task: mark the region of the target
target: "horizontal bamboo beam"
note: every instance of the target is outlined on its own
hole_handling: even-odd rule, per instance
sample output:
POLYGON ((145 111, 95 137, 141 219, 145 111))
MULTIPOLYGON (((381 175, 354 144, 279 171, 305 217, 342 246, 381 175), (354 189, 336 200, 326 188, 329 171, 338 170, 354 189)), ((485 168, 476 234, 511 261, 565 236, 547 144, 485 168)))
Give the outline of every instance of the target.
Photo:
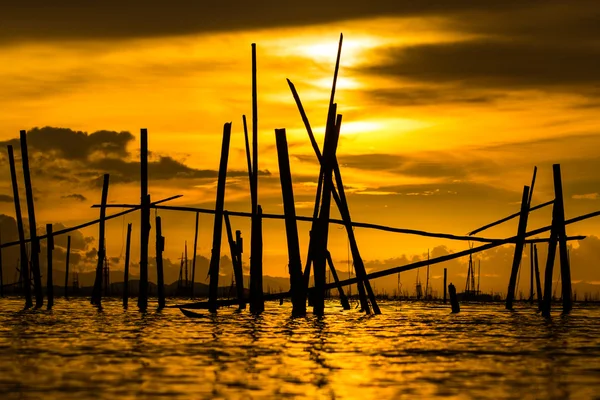
MULTIPOLYGON (((440 263, 483 251, 506 244, 516 242, 517 236, 513 236, 493 243, 489 243, 481 246, 427 260, 418 261, 407 265, 395 267, 386 270, 378 271, 367 274, 366 278, 371 280, 394 274, 419 268, 427 265, 431 265, 440 263)), ((600 216, 600 210, 573 218, 565 221, 565 225, 571 224, 595 217, 600 216)), ((341 281, 338 283, 330 283, 325 285, 325 290, 336 288, 339 283, 342 287, 358 283, 357 277, 341 281)), ((169 307, 171 308, 203 309, 207 308, 207 302, 198 302, 182 305, 175 305, 169 307)), ((264 300, 275 300, 290 297, 290 292, 284 292, 273 294, 265 295, 264 300)), ((534 236, 551 230, 552 225, 526 232, 525 237, 534 236)), ((235 300, 222 300, 217 303, 219 307, 237 304, 235 300)), ((314 288, 308 289, 313 290, 314 288)))
MULTIPOLYGON (((486 238, 430 232, 404 228, 397 228, 376 224, 357 222, 353 221, 351 226, 355 227, 379 230, 383 231, 428 237, 462 241, 468 241, 488 243, 493 243, 504 240, 499 238, 486 238)), ((173 211, 201 213, 208 214, 214 214, 215 210, 201 208, 181 206, 163 206, 158 205, 150 207, 158 209, 173 211)), ((245 217, 251 218, 252 214, 248 212, 230 211, 226 211, 230 216, 245 217)), ((262 214, 263 219, 275 219, 284 220, 286 215, 274 214, 262 214)), ((129 204, 110 204, 106 207, 120 208, 135 207, 135 205, 129 204)), ((313 222, 313 217, 301 216, 296 216, 296 221, 309 222, 313 222)), ((344 221, 339 219, 329 219, 330 224, 345 225, 344 221)), ((549 239, 536 239, 535 243, 546 242, 549 239)), ((94 205, 91 207, 99 207, 99 205, 94 205)), ((530 244, 530 241, 525 242, 530 244)))
MULTIPOLYGON (((100 219, 96 219, 79 225, 52 232, 52 237, 54 237, 77 230, 83 228, 91 226, 96 224, 100 222, 100 219)), ((140 209, 142 205, 130 205, 130 209, 109 216, 104 219, 105 221, 116 218, 133 212, 140 209)), ((151 203, 150 205, 151 207, 169 201, 182 197, 184 195, 176 195, 151 203)), ((21 241, 14 241, 1 244, 0 248, 4 248, 19 245, 21 241)), ((44 239, 48 237, 48 235, 41 235, 36 237, 39 240, 44 239)), ((24 242, 26 243, 30 242, 30 239, 25 239, 24 242)), ((106 208, 109 208, 108 204, 106 208)))
MULTIPOLYGON (((475 230, 469 233, 469 235, 473 235, 508 221, 519 216, 521 212, 517 212, 499 220, 486 225, 475 230)), ((555 200, 550 200, 550 201, 540 204, 529 209, 529 212, 531 212, 553 204, 555 200)))

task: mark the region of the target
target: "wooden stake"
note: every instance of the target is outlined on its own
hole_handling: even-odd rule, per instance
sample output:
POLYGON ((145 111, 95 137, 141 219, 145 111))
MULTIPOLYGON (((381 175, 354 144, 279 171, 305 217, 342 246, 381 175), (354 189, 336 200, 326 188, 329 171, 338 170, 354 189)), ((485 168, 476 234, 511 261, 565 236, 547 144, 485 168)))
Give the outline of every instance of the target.
POLYGON ((213 237, 213 241, 209 273, 210 274, 209 293, 209 302, 216 305, 209 309, 213 313, 217 311, 216 303, 218 295, 219 265, 220 260, 223 216, 226 179, 229 150, 231 130, 231 123, 225 123, 223 131, 223 137, 217 188, 213 237))
POLYGON ((534 255, 533 244, 531 244, 530 247, 530 293, 529 300, 530 304, 533 304, 534 300, 534 255))
POLYGON ((306 295, 301 262, 299 239, 298 234, 292 180, 290 166, 286 133, 285 129, 276 129, 275 134, 281 185, 285 219, 286 234, 288 251, 289 262, 288 266, 290 278, 290 288, 292 295, 292 301, 293 307, 292 314, 297 316, 306 314, 306 295))
POLYGON ((567 238, 565 226, 565 217, 562 182, 560 164, 553 164, 553 174, 555 197, 555 208, 556 212, 555 216, 556 228, 556 232, 558 236, 558 241, 560 261, 562 290, 563 314, 568 314, 572 308, 572 296, 571 273, 566 238, 567 238))
POLYGON ((444 288, 443 293, 443 303, 446 304, 447 302, 447 268, 444 268, 444 272, 443 285, 444 288))
POLYGON ((506 303, 506 309, 511 310, 513 309, 513 304, 515 293, 516 282, 519 268, 521 262, 527 225, 528 216, 529 186, 524 186, 522 197, 521 207, 517 237, 518 239, 515 245, 515 250, 507 294, 506 303))
POLYGON ((256 314, 260 313, 264 311, 263 274, 262 264, 263 250, 262 225, 262 208, 259 204, 257 207, 257 214, 253 217, 252 226, 251 248, 250 269, 250 312, 256 314))
POLYGON ((197 243, 198 239, 199 221, 199 213, 196 213, 195 229, 194 240, 193 251, 192 270, 191 285, 190 292, 191 298, 194 298, 195 274, 196 261, 197 253, 197 243))
POLYGON ((11 145, 7 145, 9 160, 14 202, 15 206, 15 212, 19 238, 20 254, 20 264, 21 280, 23 283, 24 292, 26 301, 25 306, 26 309, 32 307, 31 288, 29 275, 29 266, 26 246, 24 230, 21 210, 19 197, 19 193, 13 149, 11 145))
POLYGON ((157 215, 155 220, 156 226, 156 253, 157 275, 157 283, 158 305, 158 309, 161 309, 165 307, 164 277, 163 266, 163 255, 165 240, 162 234, 161 217, 157 215))
POLYGON ((54 302, 54 294, 53 275, 53 271, 52 258, 54 247, 54 240, 52 234, 52 224, 46 224, 47 244, 47 281, 46 285, 47 297, 47 308, 48 310, 52 309, 54 302))
POLYGON ((244 298, 244 291, 243 272, 241 258, 241 253, 240 249, 241 241, 240 231, 235 231, 238 236, 237 240, 234 240, 231 224, 228 213, 224 211, 224 218, 229 246, 230 246, 230 251, 235 279, 237 296, 239 303, 239 310, 245 309, 246 306, 244 298))
POLYGON ((129 288, 129 274, 130 252, 131 242, 132 224, 128 222, 126 241, 126 249, 124 271, 124 275, 123 298, 123 306, 126 310, 128 308, 129 288))
POLYGON ((148 193, 148 136, 147 129, 141 129, 140 144, 140 158, 141 176, 140 180, 141 190, 141 204, 140 243, 140 274, 139 287, 138 306, 141 311, 147 310, 148 292, 148 251, 150 228, 150 210, 149 206, 150 200, 148 193))
POLYGON ((452 309, 452 313, 459 313, 460 311, 459 301, 458 300, 455 286, 451 283, 448 287, 449 294, 450 296, 450 300, 452 309))
POLYGON ((30 235, 31 241, 31 271, 33 275, 36 301, 36 308, 43 307, 43 297, 39 259, 39 251, 40 253, 39 241, 37 237, 37 228, 34 205, 34 200, 31 180, 28 156, 28 152, 26 132, 25 130, 20 130, 20 138, 22 162, 26 194, 29 222, 30 235))
POLYGON ((103 263, 106 255, 105 248, 105 224, 106 206, 108 194, 109 182, 109 174, 105 174, 103 178, 103 184, 101 201, 99 229, 97 258, 95 281, 91 300, 91 304, 94 304, 100 307, 101 306, 102 274, 103 263))
POLYGON ((336 283, 341 303, 344 310, 350 310, 350 305, 347 297, 344 291, 342 286, 340 285, 340 281, 329 251, 327 251, 327 261, 331 272, 334 278, 335 283, 336 283))
POLYGON ((533 245, 534 251, 534 263, 536 283, 537 293, 538 306, 538 310, 541 311, 543 306, 543 294, 540 277, 539 265, 538 258, 537 245, 533 245))
POLYGON ((65 261, 65 277, 64 292, 64 296, 66 300, 68 297, 68 285, 69 269, 70 253, 71 241, 71 237, 70 234, 67 238, 66 263, 65 261))

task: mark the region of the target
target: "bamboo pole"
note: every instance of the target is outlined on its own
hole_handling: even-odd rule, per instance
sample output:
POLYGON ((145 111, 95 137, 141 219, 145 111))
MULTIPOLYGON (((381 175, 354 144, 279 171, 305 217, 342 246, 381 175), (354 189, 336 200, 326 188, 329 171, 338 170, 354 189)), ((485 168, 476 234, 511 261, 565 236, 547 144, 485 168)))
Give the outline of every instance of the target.
MULTIPOLYGON (((473 235, 481 232, 490 228, 498 225, 520 216, 520 211, 510 215, 497 221, 491 223, 481 227, 475 230, 470 232, 469 235, 473 235)), ((548 206, 553 204, 555 200, 552 200, 545 202, 530 208, 528 212, 532 212, 548 206)))
POLYGON ((158 309, 161 309, 165 307, 164 275, 163 266, 163 254, 165 243, 165 239, 162 235, 162 230, 161 217, 157 215, 155 219, 156 229, 156 253, 157 275, 157 285, 158 305, 158 309))
POLYGON ((53 271, 52 258, 54 247, 54 242, 52 234, 52 224, 46 224, 47 242, 47 281, 46 285, 47 297, 47 309, 50 310, 52 309, 54 302, 54 294, 53 275, 53 271))
POLYGON ((444 273, 443 284, 444 288, 443 293, 443 303, 446 304, 447 300, 447 268, 444 268, 444 273))
MULTIPOLYGON (((518 236, 514 236, 462 251, 442 256, 429 260, 429 265, 437 264, 473 254, 507 244, 516 242, 518 236)), ((367 274, 367 278, 371 280, 399 273, 416 269, 427 265, 428 261, 424 260, 401 266, 390 268, 386 270, 374 272, 367 274)), ((575 223, 599 216, 600 216, 600 211, 585 214, 565 221, 565 225, 569 225, 575 223)), ((175 308, 183 308, 198 309, 207 308, 207 302, 199 302, 182 305, 172 306, 175 308)), ((551 230, 553 226, 546 226, 526 233, 525 237, 535 236, 551 230)), ((289 297, 289 292, 267 295, 263 298, 266 300, 274 300, 289 297)), ((346 286, 355 284, 359 281, 357 277, 340 281, 339 285, 346 286)), ((218 306, 226 306, 236 304, 236 300, 222 300, 217 303, 218 306)), ((335 283, 325 285, 325 289, 332 289, 336 287, 335 283)), ((308 289, 313 290, 314 288, 308 289)))
POLYGON ((68 285, 69 269, 70 255, 71 241, 71 237, 72 236, 68 235, 67 240, 66 258, 65 265, 65 275, 64 294, 64 298, 67 299, 68 297, 68 285))
POLYGON ((195 226, 194 243, 193 248, 192 271, 191 282, 190 295, 193 300, 194 297, 195 275, 196 266, 197 248, 198 237, 199 225, 199 214, 197 211, 196 215, 195 226))
MULTIPOLYGON (((220 162, 217 188, 215 212, 213 236, 213 240, 209 273, 210 274, 209 291, 209 302, 216 304, 218 293, 219 267, 220 261, 221 245, 223 218, 226 179, 231 130, 231 123, 225 123, 223 131, 223 137, 220 162)), ((217 306, 209 308, 212 313, 216 312, 217 306)))
POLYGON ((130 253, 131 242, 132 224, 128 222, 126 241, 126 249, 124 271, 124 275, 123 298, 123 308, 126 309, 128 308, 129 288, 129 275, 130 253))
MULTIPOLYGON (((553 224, 551 232, 550 241, 548 245, 548 253, 545 270, 544 294, 542 310, 542 315, 548 318, 550 317, 552 296, 552 286, 553 270, 556 253, 557 241, 558 240, 556 231, 555 222, 556 217, 553 214, 553 224)), ((553 213, 555 215, 555 209, 553 213)))
POLYGON ((102 276, 102 268, 106 253, 105 250, 105 220, 106 206, 108 194, 109 182, 109 174, 104 174, 101 202, 100 215, 99 232, 98 241, 97 262, 95 280, 91 301, 91 303, 100 307, 101 306, 102 276))
MULTIPOLYGON (((19 238, 20 253, 20 266, 21 280, 23 283, 25 297, 26 301, 25 306, 26 309, 32 307, 31 287, 30 286, 28 259, 26 245, 23 222, 19 197, 19 193, 14 156, 13 148, 10 144, 7 147, 9 159, 11 178, 15 208, 15 212, 19 238)), ((3 244, 2 247, 8 246, 7 244, 3 244)))
POLYGON ((533 304, 534 300, 534 257, 533 259, 534 254, 533 245, 530 245, 530 293, 529 300, 530 304, 533 304))
MULTIPOLYGON (((1 247, 0 250, 0 297, 4 297, 4 292, 3 273, 3 262, 1 247)), ((1 234, 0 236, 0 244, 1 242, 1 234)), ((1 228, 0 226, 0 230, 1 232, 1 228)))
POLYGON ((36 299, 36 308, 43 307, 43 297, 39 257, 40 248, 39 245, 39 241, 37 237, 37 227, 35 213, 33 192, 29 164, 26 130, 20 130, 20 139, 22 162, 27 204, 31 245, 31 271, 33 275, 35 295, 36 299))
POLYGON ((297 225, 292 181, 290 166, 286 133, 285 129, 275 129, 276 144, 278 156, 278 161, 283 202, 287 243, 289 262, 288 266, 290 278, 290 290, 292 294, 293 315, 306 315, 306 295, 301 262, 300 249, 297 225))
POLYGON ((331 272, 334 278, 335 283, 337 287, 340 299, 341 304, 344 310, 350 310, 350 305, 347 297, 343 289, 343 285, 340 285, 340 281, 332 259, 331 255, 329 251, 327 251, 327 262, 329 266, 331 272))
POLYGON ((563 314, 568 314, 572 308, 572 293, 571 272, 568 254, 568 250, 566 240, 566 231, 564 221, 565 216, 561 173, 560 164, 553 164, 553 176, 555 196, 556 218, 556 232, 558 236, 559 255, 560 259, 562 292, 563 314))
POLYGON ((140 190, 141 215, 140 232, 140 274, 139 285, 138 308, 142 311, 147 310, 148 292, 148 250, 150 229, 150 213, 148 187, 148 136, 147 129, 141 129, 140 142, 140 190))
POLYGON ((521 205, 521 214, 519 220, 517 237, 519 237, 515 245, 515 248, 511 272, 506 299, 506 309, 511 310, 513 309, 513 304, 515 293, 516 282, 523 251, 525 235, 527 226, 528 215, 529 209, 528 210, 529 192, 529 186, 524 186, 521 205))
POLYGON ((536 245, 533 245, 534 251, 534 264, 536 283, 537 294, 538 306, 538 310, 541 311, 543 306, 543 292, 541 284, 539 267, 537 247, 536 245))
MULTIPOLYGON (((244 290, 243 273, 240 248, 236 240, 234 240, 230 219, 228 214, 225 211, 223 215, 225 223, 227 236, 230 249, 233 270, 235 278, 237 296, 239 303, 239 310, 245 309, 246 306, 244 298, 244 290)), ((241 231, 237 231, 238 235, 241 231)), ((239 238, 239 239, 241 243, 241 238, 239 238)))

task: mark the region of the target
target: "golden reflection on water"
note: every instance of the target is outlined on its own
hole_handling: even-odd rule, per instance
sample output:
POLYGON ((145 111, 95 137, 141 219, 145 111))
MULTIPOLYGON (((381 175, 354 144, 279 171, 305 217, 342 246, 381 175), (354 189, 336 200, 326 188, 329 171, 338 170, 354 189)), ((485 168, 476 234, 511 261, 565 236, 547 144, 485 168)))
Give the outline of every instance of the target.
POLYGON ((123 311, 118 300, 106 300, 100 313, 84 299, 57 300, 54 311, 20 311, 21 299, 1 299, 0 307, 0 398, 86 399, 171 398, 333 398, 337 399, 446 398, 592 398, 600 392, 600 307, 577 305, 572 315, 545 321, 526 305, 512 313, 504 310, 502 304, 484 305, 463 305, 460 315, 451 315, 448 308, 438 304, 385 302, 381 304, 383 315, 375 317, 364 316, 356 311, 341 312, 336 302, 329 303, 326 317, 291 318, 289 304, 267 303, 266 312, 259 317, 229 309, 198 319, 188 319, 175 308, 141 314, 134 309, 123 311))

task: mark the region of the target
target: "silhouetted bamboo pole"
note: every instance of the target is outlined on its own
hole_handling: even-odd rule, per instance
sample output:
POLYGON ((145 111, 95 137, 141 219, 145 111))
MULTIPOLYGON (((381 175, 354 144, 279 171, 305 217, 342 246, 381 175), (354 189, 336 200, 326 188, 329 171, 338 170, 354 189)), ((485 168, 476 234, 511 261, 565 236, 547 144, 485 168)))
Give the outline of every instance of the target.
POLYGON ((163 254, 165 243, 165 239, 162 235, 161 217, 157 215, 155 219, 156 229, 156 253, 157 275, 157 285, 158 305, 158 309, 161 309, 165 307, 164 277, 163 264, 163 254))
POLYGON ((529 186, 524 186, 521 205, 521 214, 519 220, 517 237, 519 237, 515 245, 515 248, 511 272, 506 299, 506 309, 512 310, 515 292, 516 282, 523 251, 525 235, 527 226, 528 215, 529 209, 528 210, 529 192, 529 186))
POLYGON ((126 310, 128 308, 129 288, 129 274, 130 254, 131 240, 132 224, 128 223, 127 229, 125 257, 124 274, 123 299, 123 306, 126 310))
POLYGON ((534 169, 532 178, 532 182, 530 188, 528 200, 528 208, 530 208, 529 212, 533 211, 531 209, 531 205, 533 193, 535 185, 537 173, 537 166, 534 166, 534 169))
MULTIPOLYGON (((220 260, 222 231, 225 190, 227 169, 231 131, 231 123, 225 123, 223 131, 223 137, 218 178, 216 200, 212 248, 211 253, 211 258, 209 272, 210 277, 209 290, 209 302, 216 304, 218 293, 219 268, 220 260)), ((216 312, 217 308, 216 306, 210 308, 210 312, 216 312)))
POLYGON ((141 190, 140 199, 142 207, 141 210, 140 236, 140 274, 139 287, 138 306, 141 311, 147 310, 148 286, 148 251, 150 228, 150 208, 149 206, 150 200, 148 192, 148 136, 147 129, 141 129, 140 144, 140 186, 141 190))
MULTIPOLYGON (((553 270, 556 252, 557 242, 557 235, 555 225, 555 220, 556 218, 553 214, 553 226, 551 232, 550 241, 548 245, 548 253, 545 270, 544 295, 543 301, 542 314, 545 317, 550 317, 551 306, 552 296, 552 286, 553 270)), ((555 211, 552 213, 555 214, 555 211)))
MULTIPOLYGON (((515 243, 518 238, 514 236, 462 251, 449 254, 428 260, 424 260, 401 266, 393 267, 386 270, 378 271, 367 274, 367 278, 371 280, 391 275, 416 269, 425 266, 429 263, 431 265, 448 261, 480 252, 511 243, 515 243)), ((599 216, 600 216, 600 211, 585 214, 565 221, 565 225, 568 225, 599 216)), ((189 304, 172 306, 178 308, 200 309, 207 308, 207 302, 198 302, 189 304)), ((526 233, 526 237, 534 236, 551 230, 552 226, 546 226, 526 233)), ((290 297, 289 292, 266 295, 264 300, 275 300, 284 297, 290 297)), ((339 285, 346 286, 355 284, 359 281, 357 277, 340 281, 339 285)), ((237 300, 222 300, 217 303, 219 307, 236 304, 237 300)), ((326 284, 325 289, 332 289, 336 288, 336 283, 326 284)), ((313 290, 314 288, 308 289, 313 290)))
MULTIPOLYGON (((0 247, 0 297, 4 297, 3 280, 3 273, 2 252, 0 247)), ((1 234, 0 236, 0 244, 1 242, 1 234)), ((1 230, 1 226, 0 228, 1 230)))
POLYGON ((54 294, 52 257, 54 248, 54 242, 52 234, 52 224, 46 224, 47 242, 47 281, 46 285, 47 297, 47 308, 48 310, 52 309, 54 302, 54 294))
POLYGON ((251 152, 249 141, 249 137, 248 132, 246 116, 244 115, 242 116, 245 141, 246 156, 249 178, 249 185, 251 193, 251 199, 254 188, 253 190, 254 185, 253 178, 253 174, 252 161, 250 152, 251 152))
POLYGON ((102 276, 103 263, 106 255, 105 248, 105 218, 109 184, 109 174, 104 174, 101 202, 100 215, 99 232, 98 241, 97 262, 95 279, 91 301, 91 304, 101 306, 102 276))
POLYGON ((65 263, 65 275, 64 294, 64 298, 67 299, 68 297, 68 284, 69 270, 70 252, 71 242, 71 238, 70 234, 67 238, 66 260, 65 263))
POLYGON ((533 245, 534 253, 534 264, 536 283, 537 294, 538 306, 538 310, 541 311, 543 306, 543 292, 541 284, 539 267, 537 247, 536 245, 533 245))
POLYGON ((452 313, 458 313, 460 312, 460 308, 455 287, 451 282, 448 287, 448 291, 449 291, 452 313))
POLYGON ((301 262, 300 249, 296 218, 291 171, 290 166, 286 133, 285 129, 275 129, 276 144, 277 150, 284 211, 287 243, 289 262, 288 266, 290 278, 290 290, 292 294, 293 315, 304 315, 306 312, 306 295, 301 262))
POLYGON ((530 247, 530 293, 529 300, 530 304, 533 304, 534 300, 534 260, 533 256, 534 256, 533 244, 531 244, 530 247))
POLYGON ((252 174, 251 197, 252 206, 251 239, 250 274, 250 311, 254 313, 260 313, 264 310, 263 291, 262 256, 263 252, 262 245, 263 241, 262 234, 262 208, 259 213, 258 196, 258 110, 257 87, 257 67, 256 44, 252 43, 252 114, 253 118, 252 135, 252 174))
MULTIPOLYGON (((228 215, 225 211, 223 215, 225 223, 227 236, 230 249, 233 270, 235 278, 237 296, 239 303, 239 309, 245 309, 243 274, 241 258, 241 253, 237 241, 234 239, 230 220, 228 215)), ((240 231, 235 232, 239 233, 240 231)))
POLYGON ((37 237, 37 228, 34 205, 34 199, 29 165, 27 141, 25 130, 20 130, 20 139, 22 162, 26 195, 31 243, 31 268, 33 276, 36 301, 36 308, 43 306, 43 297, 39 259, 39 251, 40 253, 39 241, 37 237))
MULTIPOLYGON (((339 124, 335 123, 335 114, 330 114, 325 135, 321 167, 321 171, 323 176, 323 189, 319 217, 317 221, 316 229, 311 232, 311 240, 314 240, 312 255, 314 267, 314 279, 315 283, 313 309, 313 313, 318 316, 324 315, 324 299, 326 280, 326 256, 328 240, 330 212, 331 198, 331 193, 333 185, 333 167, 339 136, 339 124)), ((336 106, 330 108, 331 111, 335 111, 336 106)))
POLYGON ((444 268, 444 272, 443 285, 444 289, 443 290, 443 303, 446 304, 447 300, 447 268, 444 268))
POLYGON ((347 297, 342 287, 339 283, 340 281, 332 259, 329 251, 327 251, 327 261, 331 272, 334 278, 335 283, 337 287, 340 299, 341 304, 344 310, 350 310, 350 305, 347 297))
POLYGON ((194 240, 193 251, 192 270, 191 285, 190 294, 191 298, 194 298, 195 275, 196 266, 197 248, 198 235, 199 225, 199 213, 196 213, 195 228, 194 240))
POLYGON ((566 240, 566 231, 564 222, 564 206, 562 182, 560 164, 553 164, 553 176, 555 196, 556 218, 556 231, 558 239, 561 273, 562 293, 563 313, 568 314, 572 308, 572 297, 571 272, 568 254, 568 250, 566 240))
MULTIPOLYGON (((10 144, 7 147, 9 159, 11 178, 15 208, 15 212, 19 238, 20 252, 20 267, 21 279, 23 283, 24 293, 26 301, 25 308, 29 308, 33 306, 32 302, 28 260, 23 222, 19 197, 19 193, 14 156, 13 148, 10 144)), ((7 245, 4 243, 3 247, 7 245)))

